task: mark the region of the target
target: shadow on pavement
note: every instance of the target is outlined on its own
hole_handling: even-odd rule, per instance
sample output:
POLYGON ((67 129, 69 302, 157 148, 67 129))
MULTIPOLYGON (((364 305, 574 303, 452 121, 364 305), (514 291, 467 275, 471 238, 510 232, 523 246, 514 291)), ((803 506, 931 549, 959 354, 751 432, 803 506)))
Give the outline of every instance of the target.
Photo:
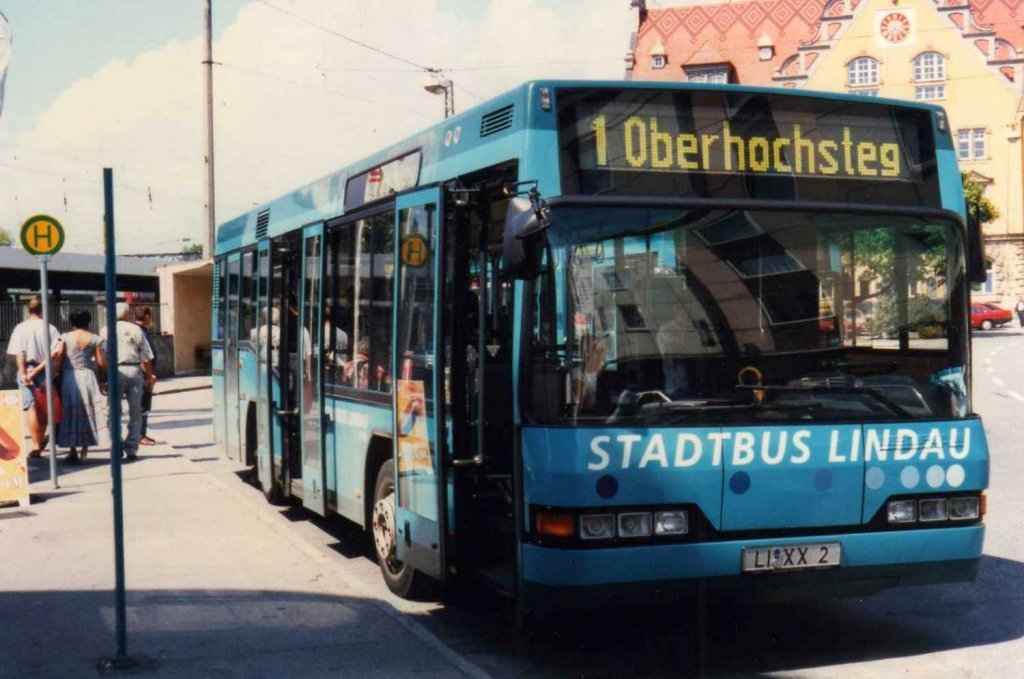
POLYGON ((150 429, 163 431, 168 430, 185 429, 195 427, 206 427, 212 425, 212 416, 205 418, 201 418, 177 420, 166 421, 154 418, 149 425, 150 429))
POLYGON ((708 605, 706 631, 697 629, 698 611, 694 602, 651 607, 551 614, 529 621, 526 634, 520 633, 513 623, 510 601, 476 587, 465 587, 450 605, 431 613, 426 623, 440 638, 448 639, 496 676, 569 676, 604 677, 694 674, 749 676, 915 655, 1011 641, 1024 635, 1024 563, 985 556, 976 583, 891 590, 867 599, 831 600, 766 605, 714 602, 708 605))
POLYGON ((150 419, 178 416, 190 414, 201 413, 210 414, 210 408, 195 408, 173 409, 167 409, 159 407, 158 401, 150 415, 150 419))
MULTIPOLYGON (((274 591, 154 590, 127 593, 128 655, 148 659, 157 665, 159 676, 191 677, 200 676, 407 676, 416 672, 429 676, 461 676, 434 648, 406 634, 405 629, 370 601, 349 597, 274 591), (400 641, 401 652, 394 652, 400 641)), ((0 592, 0 605, 7 620, 18 621, 18 642, 5 644, 0 676, 94 676, 99 658, 115 655, 113 596, 111 592, 79 591, 31 591, 27 592, 0 592)))
MULTIPOLYGON (((707 612, 707 628, 702 632, 697 628, 698 612, 693 601, 654 606, 549 614, 530 622, 532 633, 520 633, 515 624, 512 602, 492 591, 468 582, 451 593, 447 605, 420 618, 436 635, 498 677, 593 677, 660 676, 702 672, 700 657, 708 658, 703 671, 710 675, 756 676, 761 673, 792 671, 995 644, 1024 637, 1024 563, 984 555, 976 582, 888 590, 868 598, 793 602, 755 606, 740 602, 711 602, 707 612)), ((309 522, 338 541, 329 547, 347 559, 364 558, 373 561, 372 548, 359 527, 339 517, 322 518, 294 505, 279 512, 291 522, 309 522)))

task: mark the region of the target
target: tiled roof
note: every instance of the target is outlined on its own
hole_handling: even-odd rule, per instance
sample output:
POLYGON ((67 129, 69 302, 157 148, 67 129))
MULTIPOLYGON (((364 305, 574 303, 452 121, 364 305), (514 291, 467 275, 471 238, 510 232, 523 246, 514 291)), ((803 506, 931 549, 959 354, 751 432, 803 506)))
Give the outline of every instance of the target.
MULTIPOLYGON (((782 84, 773 78, 782 64, 798 53, 798 47, 820 43, 827 46, 829 37, 820 33, 823 19, 830 19, 829 25, 853 13, 861 0, 752 0, 745 2, 700 5, 648 10, 638 32, 633 79, 682 80, 681 66, 728 62, 733 65, 739 82, 750 84, 782 84), (757 43, 766 34, 774 45, 775 58, 769 61, 758 60, 757 43), (669 60, 664 69, 653 69, 650 57, 652 47, 662 44, 669 60)), ((986 59, 1009 80, 1020 78, 1022 71, 1001 64, 1024 58, 1024 0, 931 0, 965 35, 986 59), (964 9, 969 3, 971 19, 967 19, 964 9)))
POLYGON ((779 65, 779 59, 763 62, 757 59, 756 42, 766 32, 773 41, 776 55, 787 55, 796 51, 797 46, 811 37, 828 0, 753 0, 748 2, 691 6, 649 10, 638 32, 637 59, 633 77, 637 79, 680 80, 680 65, 728 61, 733 64, 740 82, 767 84, 771 82, 772 70, 779 65), (651 47, 658 41, 662 42, 669 57, 667 66, 663 69, 653 70, 648 57, 651 47))
MULTIPOLYGON (((971 0, 970 5, 975 27, 994 32, 998 43, 1002 41, 1002 45, 997 44, 995 53, 989 54, 984 44, 975 43, 987 58, 998 60, 1008 57, 1012 58, 1018 56, 1006 54, 1010 49, 1020 52, 1024 47, 1024 0, 971 0)), ((941 8, 950 8, 964 4, 965 0, 939 0, 935 3, 941 8)))

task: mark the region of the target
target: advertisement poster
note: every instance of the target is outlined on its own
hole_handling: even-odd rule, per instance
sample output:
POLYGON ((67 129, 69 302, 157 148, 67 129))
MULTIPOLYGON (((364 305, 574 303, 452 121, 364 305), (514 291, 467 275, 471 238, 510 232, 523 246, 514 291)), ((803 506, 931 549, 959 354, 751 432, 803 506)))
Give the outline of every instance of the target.
POLYGON ((434 469, 426 417, 426 407, 424 383, 418 380, 397 380, 398 444, 398 475, 433 475, 434 469))
POLYGON ((0 505, 15 501, 22 505, 27 505, 29 500, 29 485, 22 419, 21 399, 18 390, 0 391, 0 505))

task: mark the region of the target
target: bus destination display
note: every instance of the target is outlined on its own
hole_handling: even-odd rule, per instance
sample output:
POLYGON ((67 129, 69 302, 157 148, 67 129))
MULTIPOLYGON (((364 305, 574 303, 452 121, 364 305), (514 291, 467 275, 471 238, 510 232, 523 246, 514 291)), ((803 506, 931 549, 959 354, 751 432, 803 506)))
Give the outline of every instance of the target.
POLYGON ((587 101, 573 107, 572 128, 563 117, 563 135, 573 129, 577 169, 584 171, 606 171, 764 175, 833 179, 908 181, 915 180, 915 160, 905 147, 901 125, 891 108, 876 106, 872 108, 822 100, 812 107, 804 100, 789 106, 785 96, 749 95, 735 106, 720 95, 712 97, 698 93, 684 93, 680 96, 623 91, 616 97, 587 101))

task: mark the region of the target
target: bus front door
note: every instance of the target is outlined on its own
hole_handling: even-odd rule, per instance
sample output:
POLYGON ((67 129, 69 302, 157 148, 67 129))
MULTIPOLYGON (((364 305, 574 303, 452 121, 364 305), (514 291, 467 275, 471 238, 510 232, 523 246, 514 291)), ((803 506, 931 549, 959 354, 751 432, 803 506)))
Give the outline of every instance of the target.
POLYGON ((256 467, 257 477, 261 487, 273 493, 274 483, 271 440, 270 405, 273 399, 270 366, 270 340, 271 340, 269 299, 270 279, 270 241, 263 240, 258 247, 257 286, 257 322, 255 338, 258 371, 256 416, 257 422, 256 467))
POLYGON ((445 455, 438 423, 444 421, 444 357, 440 323, 442 281, 439 227, 441 223, 442 195, 439 187, 415 191, 398 197, 396 204, 395 350, 393 356, 394 456, 395 464, 397 559, 431 577, 443 581, 444 569, 445 466, 441 462, 445 455))
POLYGON ((225 451, 228 458, 238 460, 241 455, 241 448, 239 406, 239 355, 238 351, 239 341, 238 335, 240 308, 240 289, 241 255, 237 253, 227 257, 227 302, 226 325, 224 339, 225 356, 224 361, 225 389, 225 451))
POLYGON ((269 468, 269 484, 262 487, 270 497, 295 495, 296 481, 301 488, 300 395, 302 384, 300 377, 299 339, 300 334, 299 301, 302 271, 301 256, 301 239, 290 236, 275 239, 271 247, 270 292, 267 339, 270 359, 271 457, 269 468))
POLYGON ((299 369, 301 386, 300 404, 301 422, 302 489, 303 505, 321 515, 326 515, 325 456, 322 431, 323 408, 321 352, 323 322, 321 318, 323 265, 323 224, 309 226, 305 229, 302 250, 302 290, 300 331, 301 338, 297 345, 299 352, 299 369))

